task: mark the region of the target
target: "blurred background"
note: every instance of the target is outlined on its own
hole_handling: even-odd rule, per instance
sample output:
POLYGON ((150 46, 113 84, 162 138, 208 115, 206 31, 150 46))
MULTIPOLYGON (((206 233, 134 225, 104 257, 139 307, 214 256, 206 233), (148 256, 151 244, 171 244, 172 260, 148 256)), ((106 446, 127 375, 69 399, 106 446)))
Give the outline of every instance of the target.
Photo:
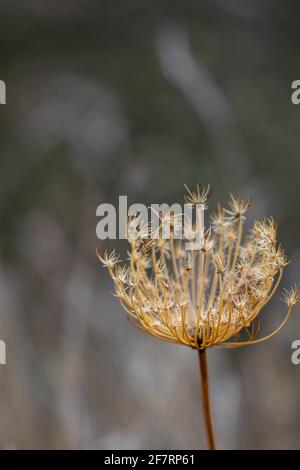
MULTIPOLYGON (((95 256, 95 249, 126 249, 126 242, 100 242, 96 237, 96 207, 103 202, 117 203, 119 195, 126 194, 130 203, 183 202, 183 184, 211 183, 215 189, 210 206, 227 201, 229 191, 254 198, 249 220, 273 215, 280 223, 280 239, 292 261, 286 269, 281 289, 299 281, 300 250, 299 237, 300 107, 291 104, 291 82, 300 78, 300 3, 295 1, 286 3, 274 0, 164 0, 147 2, 139 0, 114 1, 76 0, 65 2, 38 0, 3 0, 0 7, 0 78, 7 84, 7 104, 0 107, 0 338, 6 342, 7 365, 0 366, 0 447, 6 449, 78 448, 85 449, 194 449, 206 447, 199 398, 198 357, 192 350, 157 341, 130 326, 117 300, 111 295, 112 285, 95 256)), ((257 346, 235 350, 213 349, 208 354, 214 419, 219 448, 252 449, 297 449, 300 441, 300 367, 291 363, 291 342, 300 338, 300 310, 296 308, 291 320, 278 337, 257 346)), ((273 329, 281 320, 285 308, 277 295, 262 315, 262 333, 273 329)))

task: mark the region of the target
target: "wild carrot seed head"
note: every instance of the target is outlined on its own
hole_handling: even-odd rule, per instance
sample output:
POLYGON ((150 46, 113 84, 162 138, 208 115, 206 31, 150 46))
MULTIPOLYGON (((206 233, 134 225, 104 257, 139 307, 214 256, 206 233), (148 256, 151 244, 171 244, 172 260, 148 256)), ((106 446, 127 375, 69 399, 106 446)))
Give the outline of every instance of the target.
MULTIPOLYGON (((246 213, 252 202, 231 196, 228 209, 218 205, 216 213, 211 217, 212 227, 202 228, 200 247, 195 251, 185 251, 184 240, 175 240, 179 217, 169 213, 160 218, 159 232, 147 239, 130 239, 129 262, 127 266, 120 266, 118 257, 114 250, 110 255, 106 252, 98 258, 107 269, 115 285, 115 292, 132 323, 159 339, 200 349, 220 345, 237 347, 242 345, 260 342, 276 334, 285 323, 288 317, 283 322, 274 332, 264 338, 254 339, 258 331, 257 319, 261 311, 274 294, 280 282, 287 259, 281 246, 277 246, 277 225, 273 218, 255 222, 248 236, 243 237, 243 226, 246 213), (162 223, 166 221, 171 224, 170 240, 164 240, 161 236, 162 223), (235 340, 241 331, 245 331, 247 337, 244 342, 235 340)), ((211 188, 198 185, 195 190, 187 189, 187 201, 192 204, 206 204, 208 198, 211 194, 211 188)), ((292 307, 299 301, 299 292, 294 288, 284 293, 284 300, 288 307, 288 316, 292 307)))

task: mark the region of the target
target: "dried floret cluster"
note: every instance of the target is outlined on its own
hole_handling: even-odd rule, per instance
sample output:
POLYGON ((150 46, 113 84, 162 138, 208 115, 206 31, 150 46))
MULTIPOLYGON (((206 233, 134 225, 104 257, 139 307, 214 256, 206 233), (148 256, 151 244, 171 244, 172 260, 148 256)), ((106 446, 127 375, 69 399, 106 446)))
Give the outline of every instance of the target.
MULTIPOLYGON (((166 224, 170 224, 170 240, 151 235, 147 240, 128 236, 130 247, 128 265, 121 265, 116 252, 97 254, 114 282, 115 292, 133 324, 162 340, 186 345, 199 350, 219 345, 236 347, 261 342, 275 335, 282 328, 289 318, 293 305, 299 301, 299 293, 295 288, 285 292, 283 299, 287 305, 287 312, 284 319, 276 329, 262 338, 257 338, 260 326, 258 316, 277 289, 282 277, 283 271, 288 262, 282 247, 277 245, 277 225, 273 218, 262 221, 256 221, 248 234, 243 237, 245 215, 250 206, 250 201, 231 196, 227 208, 222 208, 219 204, 211 219, 211 227, 201 227, 201 242, 197 250, 186 250, 185 240, 175 239, 175 233, 180 221, 178 215, 166 214, 160 219, 160 228, 166 224)), ((211 193, 210 187, 197 186, 195 190, 187 188, 187 202, 197 208, 206 209, 207 200, 211 193)))

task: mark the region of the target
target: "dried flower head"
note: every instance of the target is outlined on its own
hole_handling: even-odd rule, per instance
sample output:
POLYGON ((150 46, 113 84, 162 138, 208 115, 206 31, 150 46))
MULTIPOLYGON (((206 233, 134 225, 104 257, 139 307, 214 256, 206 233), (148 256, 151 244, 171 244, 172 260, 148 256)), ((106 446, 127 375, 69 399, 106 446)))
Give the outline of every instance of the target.
POLYGON ((119 258, 114 249, 111 253, 108 253, 106 250, 102 256, 96 249, 96 253, 103 266, 112 271, 112 270, 116 264, 120 261, 119 258))
MULTIPOLYGON (((278 333, 288 320, 293 306, 299 301, 299 292, 294 288, 284 293, 284 300, 287 305, 287 312, 283 321, 273 332, 261 338, 255 338, 259 330, 258 316, 278 288, 287 260, 282 247, 277 247, 277 225, 272 218, 262 221, 256 221, 248 236, 243 237, 245 214, 252 203, 231 195, 228 210, 218 206, 216 214, 212 216, 212 228, 201 229, 201 244, 197 251, 185 252, 185 240, 175 240, 173 229, 168 241, 158 237, 139 240, 130 240, 129 263, 128 267, 115 266, 119 261, 115 252, 98 256, 112 278, 115 285, 115 292, 132 323, 159 339, 188 346, 200 350, 219 345, 235 347, 262 342, 278 333)), ((188 201, 193 204, 205 204, 211 193, 211 188, 198 185, 194 191, 186 187, 188 201)), ((166 216, 175 227, 177 221, 170 214, 166 216)))
POLYGON ((190 271, 194 268, 195 260, 195 254, 188 253, 186 259, 185 265, 185 269, 186 271, 190 271))
POLYGON ((246 200, 240 197, 237 198, 230 194, 230 200, 228 204, 230 208, 231 209, 225 209, 225 212, 234 219, 243 218, 248 209, 250 208, 252 203, 250 199, 246 200))
POLYGON ((197 185, 195 189, 196 190, 193 190, 186 185, 184 185, 187 192, 187 196, 185 197, 186 201, 194 205, 201 204, 205 204, 211 195, 213 191, 210 185, 206 187, 201 185, 197 185))
POLYGON ((289 290, 287 290, 285 289, 283 294, 282 296, 282 300, 289 306, 287 307, 291 307, 296 304, 300 301, 300 294, 296 287, 294 287, 289 290))
POLYGON ((214 258, 215 267, 217 275, 218 274, 220 274, 225 271, 226 267, 225 265, 223 256, 219 253, 217 253, 214 258))
POLYGON ((217 209, 214 214, 211 215, 210 219, 215 233, 220 233, 225 229, 227 222, 225 215, 225 211, 224 208, 222 208, 220 204, 217 204, 217 209))

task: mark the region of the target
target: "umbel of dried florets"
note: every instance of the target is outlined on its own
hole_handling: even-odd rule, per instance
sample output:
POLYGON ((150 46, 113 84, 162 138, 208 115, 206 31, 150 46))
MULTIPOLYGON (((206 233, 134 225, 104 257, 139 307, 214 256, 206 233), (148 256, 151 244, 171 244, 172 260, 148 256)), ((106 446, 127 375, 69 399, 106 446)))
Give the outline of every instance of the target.
MULTIPOLYGON (((299 300, 299 294, 296 288, 284 292, 283 299, 287 306, 287 311, 283 320, 275 330, 263 337, 257 338, 260 327, 258 318, 261 311, 273 296, 281 280, 284 268, 288 263, 282 247, 277 245, 277 225, 272 218, 262 221, 256 221, 247 236, 243 238, 243 230, 245 215, 250 206, 250 202, 230 195, 229 208, 222 208, 219 204, 216 213, 211 216, 211 227, 202 227, 202 242, 197 251, 186 251, 184 240, 174 240, 174 230, 170 232, 170 240, 154 237, 146 240, 129 238, 130 248, 128 266, 120 266, 118 257, 114 251, 110 254, 98 255, 114 282, 115 292, 132 323, 157 338, 174 343, 183 344, 199 350, 218 345, 234 347, 262 342, 278 333, 288 320, 293 307, 299 300)), ((205 208, 212 189, 198 185, 195 190, 187 188, 187 201, 194 205, 200 204, 205 208)), ((172 220, 172 215, 168 214, 164 216, 172 220)))

